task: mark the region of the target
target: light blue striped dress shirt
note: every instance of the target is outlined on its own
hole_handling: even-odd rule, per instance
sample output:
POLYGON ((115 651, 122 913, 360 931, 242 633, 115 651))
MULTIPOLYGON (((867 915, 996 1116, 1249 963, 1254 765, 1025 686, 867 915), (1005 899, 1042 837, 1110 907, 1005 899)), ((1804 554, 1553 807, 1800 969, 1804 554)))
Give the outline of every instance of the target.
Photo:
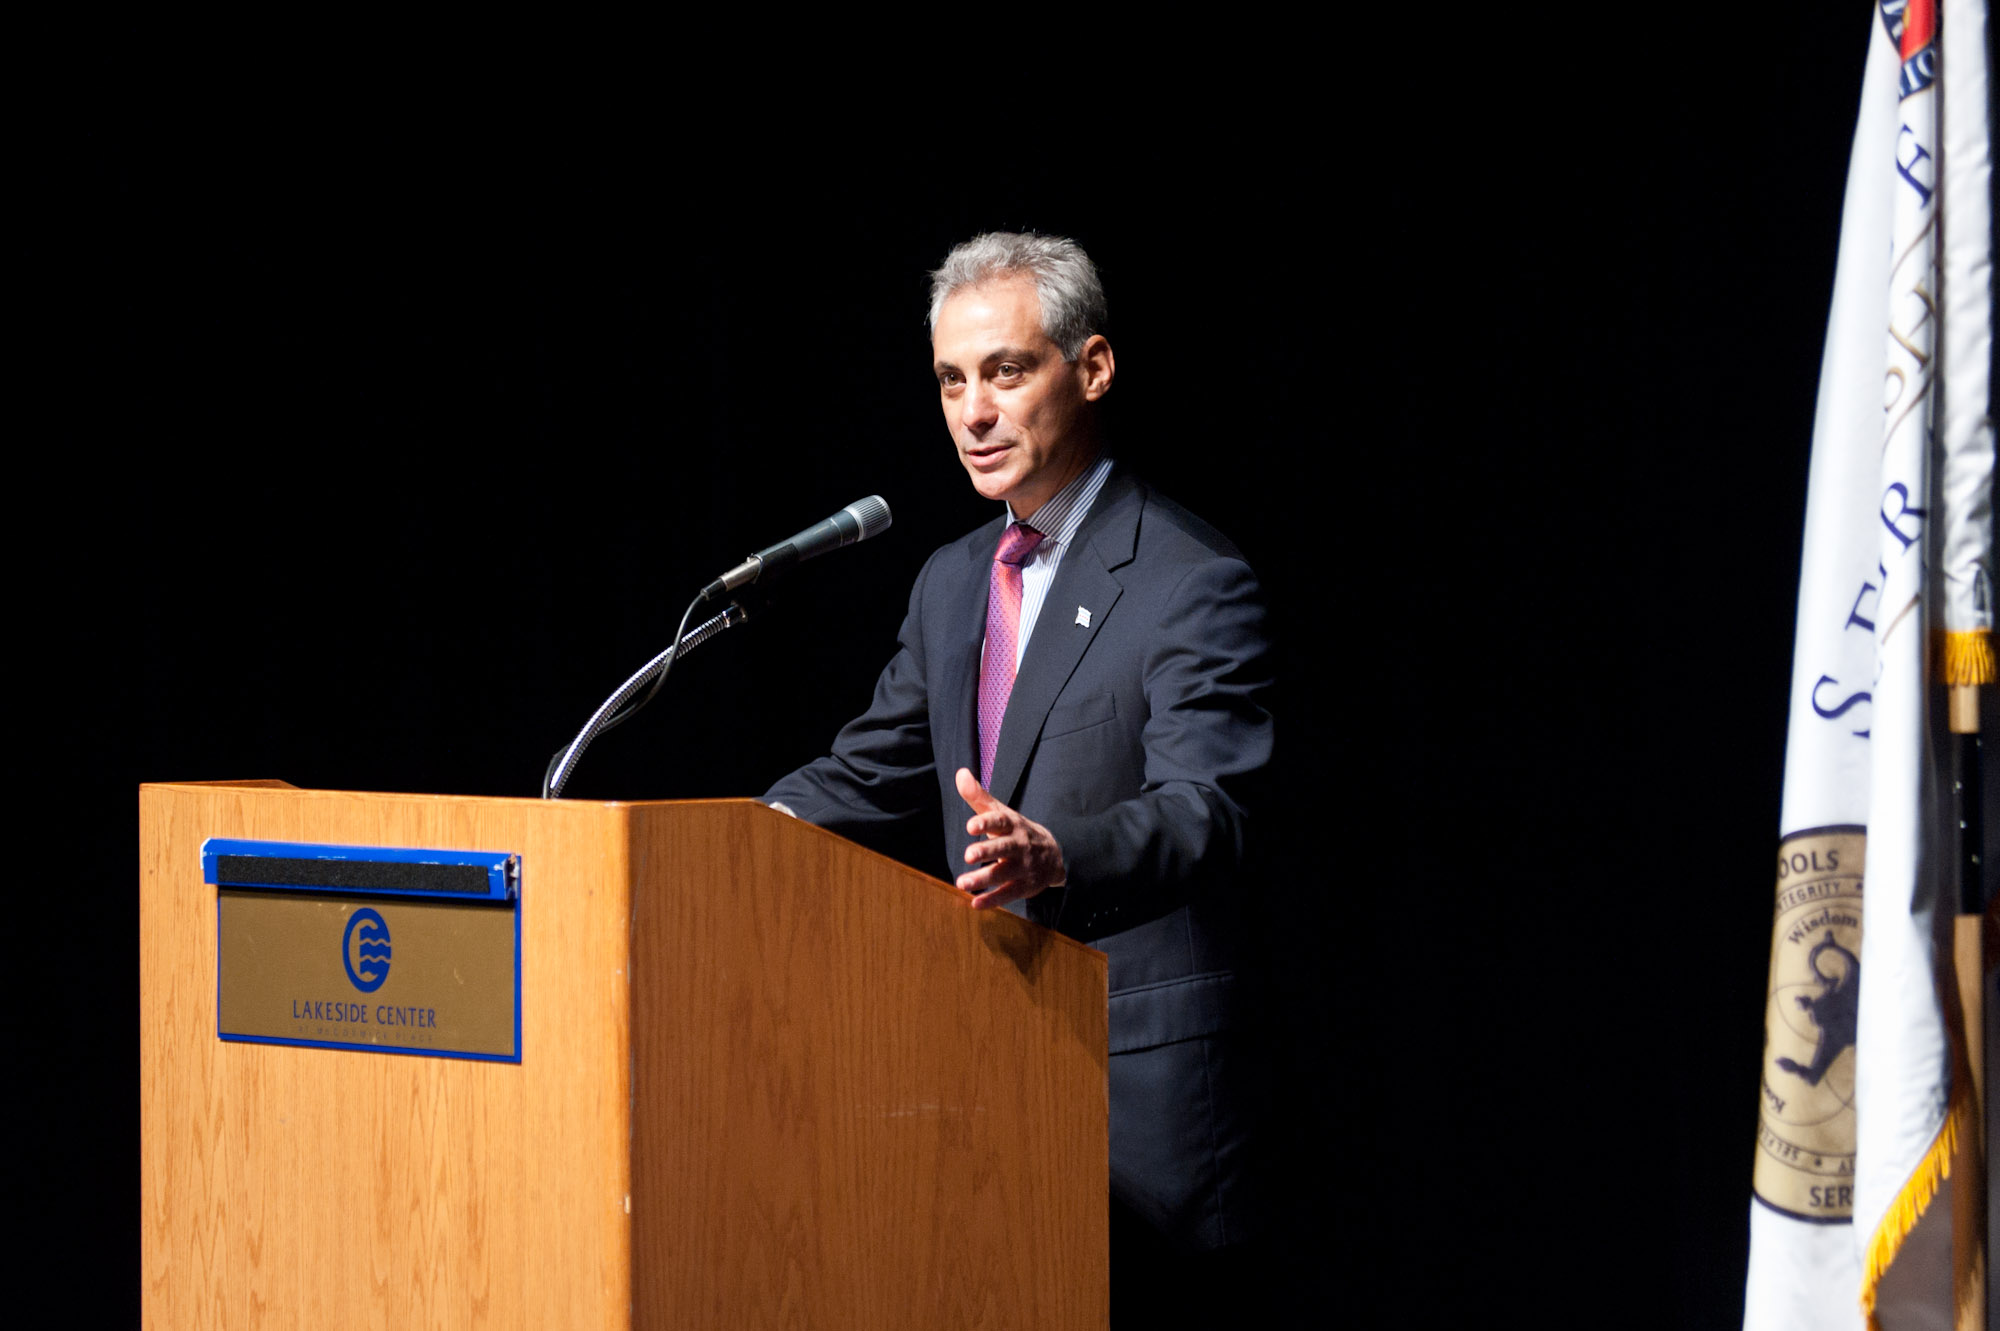
MULTIPOLYGON (((1106 455, 1037 510, 1030 524, 1044 536, 1022 568, 1022 605, 1015 660, 1017 670, 1060 563, 1107 479, 1113 461, 1106 455)), ((1010 526, 1016 522, 1009 507, 1010 526)))

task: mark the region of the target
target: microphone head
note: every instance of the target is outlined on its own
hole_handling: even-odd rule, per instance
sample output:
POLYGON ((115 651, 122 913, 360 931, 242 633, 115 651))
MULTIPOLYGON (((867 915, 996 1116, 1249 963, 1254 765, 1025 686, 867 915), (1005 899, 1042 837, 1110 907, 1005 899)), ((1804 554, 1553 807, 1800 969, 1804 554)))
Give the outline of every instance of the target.
POLYGON ((848 505, 842 511, 852 516, 858 524, 859 530, 854 540, 865 540, 881 534, 891 526, 892 516, 886 501, 880 495, 872 495, 848 505))

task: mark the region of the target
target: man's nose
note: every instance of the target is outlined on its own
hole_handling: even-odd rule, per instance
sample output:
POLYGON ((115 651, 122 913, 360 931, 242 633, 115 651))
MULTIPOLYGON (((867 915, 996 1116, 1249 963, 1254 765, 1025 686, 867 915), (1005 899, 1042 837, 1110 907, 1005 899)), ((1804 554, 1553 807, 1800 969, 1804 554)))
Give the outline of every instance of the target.
POLYGON ((982 433, 998 422, 997 402, 990 388, 976 379, 971 379, 966 384, 960 400, 961 420, 965 428, 976 433, 982 433))

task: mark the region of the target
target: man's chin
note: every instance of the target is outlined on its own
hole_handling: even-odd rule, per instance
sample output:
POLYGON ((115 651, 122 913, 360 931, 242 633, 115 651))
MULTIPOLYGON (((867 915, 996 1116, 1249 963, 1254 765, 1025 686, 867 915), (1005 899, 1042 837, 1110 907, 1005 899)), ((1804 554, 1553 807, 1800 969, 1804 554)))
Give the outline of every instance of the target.
POLYGON ((1012 475, 1010 468, 995 472, 982 472, 967 466, 968 474, 974 489, 982 498, 993 501, 1007 501, 1018 483, 1018 478, 1012 475))

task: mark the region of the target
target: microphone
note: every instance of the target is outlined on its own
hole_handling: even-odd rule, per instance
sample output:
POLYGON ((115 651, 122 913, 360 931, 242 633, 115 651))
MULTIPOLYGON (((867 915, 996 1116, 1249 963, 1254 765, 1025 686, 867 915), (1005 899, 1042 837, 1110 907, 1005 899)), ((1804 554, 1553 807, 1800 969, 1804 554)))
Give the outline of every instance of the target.
POLYGON ((777 544, 753 554, 702 589, 699 599, 704 601, 718 597, 756 581, 784 573, 797 563, 883 533, 893 522, 888 504, 877 494, 854 502, 826 519, 777 544))

